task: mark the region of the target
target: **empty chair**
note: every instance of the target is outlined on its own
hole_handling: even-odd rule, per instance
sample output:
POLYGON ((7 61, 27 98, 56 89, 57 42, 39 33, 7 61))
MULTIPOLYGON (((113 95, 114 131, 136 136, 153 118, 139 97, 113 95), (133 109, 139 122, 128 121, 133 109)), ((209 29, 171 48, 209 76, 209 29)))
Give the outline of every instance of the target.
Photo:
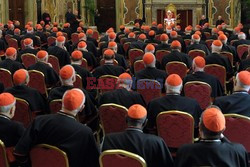
POLYGON ((246 44, 241 44, 243 45, 239 45, 237 48, 238 57, 241 59, 243 54, 248 51, 248 45, 246 44))
POLYGON ((167 50, 158 50, 157 49, 156 53, 155 57, 156 55, 156 60, 157 60, 161 63, 164 56, 170 54, 171 52, 167 50))
POLYGON ((138 60, 134 62, 134 73, 135 73, 145 68, 143 60, 138 60))
POLYGON ((107 150, 101 153, 103 154, 100 155, 99 162, 101 167, 138 167, 145 167, 147 166, 145 160, 140 156, 136 154, 124 150, 120 150, 116 149, 118 150, 107 150))
POLYGON ((62 108, 62 99, 55 99, 53 100, 49 103, 50 112, 52 113, 56 113, 59 112, 62 108))
POLYGON ((30 152, 30 158, 32 166, 33 167, 69 167, 69 164, 68 160, 67 155, 65 152, 58 148, 57 147, 46 144, 40 144, 33 147, 30 152))
POLYGON ((220 82, 224 89, 226 89, 226 71, 225 67, 217 64, 208 64, 210 65, 206 65, 204 69, 205 72, 218 78, 220 82))
POLYGON ((49 55, 48 59, 48 63, 50 63, 57 74, 59 74, 60 68, 60 66, 59 61, 57 57, 52 55, 49 55))
POLYGON ((130 49, 128 55, 130 63, 133 64, 136 57, 143 56, 144 54, 144 52, 140 49, 135 49, 137 48, 133 49, 130 49))
POLYGON ((29 70, 28 73, 29 71, 30 82, 29 80, 28 86, 38 90, 41 94, 46 96, 47 98, 48 96, 47 89, 46 87, 44 74, 42 72, 35 70, 29 70))
POLYGON ((112 103, 107 103, 109 104, 104 104, 99 107, 99 115, 102 128, 104 132, 104 134, 112 133, 116 132, 120 132, 124 131, 127 127, 126 119, 128 110, 126 107, 112 103))

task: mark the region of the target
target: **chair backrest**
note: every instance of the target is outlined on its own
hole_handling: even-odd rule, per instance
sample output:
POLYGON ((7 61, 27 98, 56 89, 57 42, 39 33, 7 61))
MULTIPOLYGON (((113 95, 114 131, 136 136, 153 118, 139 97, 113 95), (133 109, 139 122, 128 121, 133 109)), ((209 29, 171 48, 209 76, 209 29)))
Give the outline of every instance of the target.
POLYGON ((130 49, 128 54, 130 63, 133 64, 136 57, 143 56, 144 54, 144 52, 140 49, 133 48, 135 49, 130 49))
POLYGON ((99 38, 99 33, 96 29, 95 31, 94 29, 92 37, 93 38, 96 40, 100 39, 99 38))
POLYGON ((107 150, 101 153, 100 157, 99 158, 100 167, 118 167, 116 166, 123 167, 145 167, 147 166, 145 160, 140 156, 136 154, 124 150, 120 150, 116 149, 118 150, 107 150))
POLYGON ((243 54, 248 51, 248 46, 250 45, 244 44, 240 45, 237 47, 237 49, 238 56, 241 60, 243 54))
POLYGON ((50 109, 51 113, 55 113, 59 112, 62 108, 62 99, 54 99, 56 100, 52 100, 49 104, 50 109))
POLYGON ((82 81, 82 77, 78 74, 76 74, 76 79, 74 83, 73 84, 75 88, 77 88, 82 89, 83 87, 82 81))
POLYGON ((48 63, 50 63, 57 74, 59 74, 60 68, 60 66, 59 61, 57 57, 53 55, 49 55, 48 59, 48 63))
MULTIPOLYGON (((100 64, 101 66, 105 64, 105 60, 103 58, 100 60, 100 64)), ((118 64, 117 60, 114 60, 113 65, 118 66, 118 64)))
POLYGON ((137 92, 141 94, 143 97, 147 105, 151 100, 152 100, 156 98, 161 97, 161 85, 158 81, 149 79, 141 79, 137 81, 137 92))
POLYGON ((72 32, 71 37, 72 44, 77 44, 79 42, 78 33, 73 33, 72 32))
POLYGON ((208 32, 204 32, 204 34, 206 38, 207 39, 211 37, 211 34, 208 32))
POLYGON ((13 38, 12 37, 12 35, 8 34, 6 34, 5 37, 6 42, 8 43, 9 39, 13 38))
POLYGON ((42 72, 35 70, 29 70, 28 73, 29 71, 30 82, 29 80, 28 86, 38 90, 41 94, 46 96, 47 98, 48 96, 47 89, 46 87, 44 74, 42 72))
POLYGON ((52 36, 51 36, 47 38, 48 46, 50 46, 54 43, 56 42, 56 38, 52 36))
POLYGON ((171 52, 172 51, 164 50, 157 50, 156 53, 156 59, 161 63, 164 56, 170 54, 171 52))
POLYGON ((120 40, 120 43, 123 45, 124 44, 126 39, 128 39, 126 37, 122 37, 120 40))
POLYGON ((21 41, 21 49, 24 50, 25 49, 24 40, 23 38, 21 41))
POLYGON ((3 83, 5 89, 6 88, 13 87, 12 75, 10 71, 6 69, 2 68, 0 68, 0 82, 3 83))
POLYGON ((68 41, 68 34, 65 32, 63 32, 63 36, 65 37, 65 41, 68 41))
POLYGON ((242 144, 246 149, 249 154, 250 152, 250 132, 249 134, 250 128, 250 118, 248 117, 236 114, 225 114, 226 124, 226 128, 224 132, 222 133, 232 142, 234 142, 242 144))
POLYGON ((14 47, 17 51, 19 49, 18 45, 18 41, 16 39, 12 38, 11 37, 8 41, 8 46, 10 47, 14 47))
POLYGON ((69 167, 69 163, 68 160, 67 155, 65 152, 58 148, 57 147, 46 144, 40 144, 33 147, 30 152, 30 157, 31 163, 33 167, 69 167))
POLYGON ((209 50, 211 50, 212 42, 213 44, 213 39, 209 39, 205 41, 205 43, 209 50))
POLYGON ((194 50, 190 50, 188 53, 188 55, 189 55, 191 59, 193 59, 198 56, 200 56, 204 58, 206 55, 206 54, 203 50, 195 49, 194 50))
POLYGON ((24 126, 25 127, 27 128, 31 122, 32 121, 31 112, 29 107, 29 103, 26 100, 19 98, 16 97, 16 108, 14 117, 11 119, 19 122, 22 122, 24 126))
POLYGON ((208 64, 210 65, 206 65, 204 69, 205 72, 218 78, 224 89, 226 88, 226 71, 225 67, 217 64, 208 64))
POLYGON ((182 79, 187 75, 188 69, 185 63, 177 61, 173 61, 168 63, 167 63, 165 68, 168 75, 173 74, 178 74, 182 79))
POLYGON ((184 39, 185 45, 188 46, 191 44, 191 39, 184 39))
POLYGON ((162 137, 168 147, 173 148, 178 148, 184 144, 193 143, 194 141, 194 121, 193 117, 189 113, 178 111, 166 111, 159 113, 156 119, 157 126, 158 136, 162 137))
POLYGON ((125 52, 126 54, 127 52, 129 47, 131 43, 132 42, 127 42, 123 44, 123 48, 125 52))
POLYGON ((161 34, 159 34, 155 36, 155 39, 160 41, 160 38, 161 34))
POLYGON ((25 53, 21 55, 21 58, 22 62, 26 69, 30 66, 36 63, 37 59, 35 55, 30 53, 25 53))
POLYGON ((117 76, 109 75, 104 75, 100 77, 99 76, 98 83, 98 88, 100 91, 100 93, 102 93, 114 90, 115 88, 116 90, 116 85, 118 77, 117 76))
POLYGON ((138 60, 134 62, 134 71, 135 73, 143 69, 145 69, 145 68, 143 60, 138 60))
POLYGON ((228 58, 232 66, 233 66, 233 58, 234 58, 232 53, 228 52, 220 52, 220 55, 224 56, 228 58))
POLYGON ((206 109, 211 103, 211 93, 212 89, 210 85, 204 82, 196 81, 190 81, 192 82, 187 82, 184 86, 184 90, 185 96, 196 99, 200 106, 202 110, 206 109))
POLYGON ((86 69, 88 69, 88 63, 86 59, 84 58, 82 58, 82 62, 80 66, 86 69))
POLYGON ((6 148, 3 142, 0 140, 0 166, 3 167, 9 167, 9 165, 6 152, 6 148))
POLYGON ((126 119, 128 110, 126 107, 117 104, 111 103, 107 103, 109 104, 104 104, 99 107, 99 114, 100 120, 104 134, 112 133, 116 132, 120 132, 124 131, 127 127, 126 119))
POLYGON ((103 45, 107 43, 104 41, 98 43, 98 47, 101 48, 102 46, 103 45))

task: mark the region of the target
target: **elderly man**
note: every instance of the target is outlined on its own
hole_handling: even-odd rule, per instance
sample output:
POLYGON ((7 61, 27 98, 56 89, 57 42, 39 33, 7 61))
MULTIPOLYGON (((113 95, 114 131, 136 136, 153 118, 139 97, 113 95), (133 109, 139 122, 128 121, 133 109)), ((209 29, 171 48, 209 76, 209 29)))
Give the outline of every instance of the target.
POLYGON ((164 167, 173 167, 173 161, 170 153, 164 141, 159 137, 152 135, 148 134, 144 134, 142 130, 146 123, 147 111, 144 107, 138 104, 135 104, 130 107, 128 111, 128 115, 127 120, 128 128, 123 132, 111 134, 105 136, 102 150, 117 149, 122 149, 139 155, 144 158, 146 162, 148 167, 157 167, 155 166, 164 167))
POLYGON ((11 47, 9 47, 6 51, 5 53, 6 59, 0 62, 0 68, 3 68, 8 70, 12 73, 10 74, 14 74, 14 72, 20 69, 24 68, 24 66, 19 62, 15 61, 17 57, 17 52, 15 48, 11 47))
POLYGON ((37 63, 28 67, 28 70, 37 70, 43 73, 45 78, 45 82, 47 87, 51 87, 56 85, 59 80, 58 74, 55 71, 50 63, 48 63, 48 58, 49 56, 47 52, 43 50, 40 50, 36 55, 37 59, 37 63))
POLYGON ((187 47, 187 53, 192 50, 195 50, 196 49, 204 51, 207 56, 208 54, 209 56, 210 52, 206 45, 201 43, 200 44, 201 39, 199 35, 197 34, 193 34, 192 37, 192 42, 191 42, 192 44, 188 46, 187 47))
POLYGON ((65 92, 62 99, 62 110, 56 114, 50 115, 46 115, 38 117, 34 120, 32 124, 27 130, 16 146, 14 154, 16 155, 17 159, 22 159, 28 155, 31 148, 38 144, 44 143, 52 145, 57 147, 65 151, 69 160, 69 165, 72 167, 82 167, 80 166, 99 167, 98 161, 99 153, 91 129, 84 125, 76 121, 76 116, 85 106, 85 94, 79 89, 72 89, 65 92))
POLYGON ((6 89, 5 92, 8 92, 12 94, 16 97, 21 98, 25 100, 29 103, 29 107, 32 112, 37 112, 48 113, 48 107, 47 102, 44 96, 41 95, 38 90, 32 88, 27 86, 29 82, 29 75, 27 71, 23 69, 20 69, 16 71, 13 76, 13 81, 15 86, 6 89))
POLYGON ((36 55, 38 51, 38 50, 35 49, 33 45, 33 40, 31 38, 27 38, 25 39, 24 39, 23 43, 25 48, 18 53, 17 61, 22 62, 21 57, 22 54, 29 53, 36 55))
POLYGON ((217 78, 212 75, 208 74, 204 72, 205 65, 206 63, 204 58, 199 56, 195 57, 192 64, 193 73, 186 76, 183 81, 183 85, 185 85, 185 83, 192 81, 199 81, 204 82, 210 85, 212 89, 211 93, 211 97, 216 98, 216 97, 224 95, 224 91, 222 86, 220 82, 217 78))
POLYGON ((234 93, 228 96, 220 97, 215 99, 214 104, 221 108, 222 112, 225 114, 230 113, 234 113, 247 116, 250 117, 250 96, 248 93, 248 92, 250 89, 250 72, 246 71, 241 71, 236 75, 236 79, 234 85, 234 93))
POLYGON ((132 83, 133 81, 131 76, 127 73, 122 73, 119 77, 117 82, 118 86, 118 89, 108 92, 107 92, 102 95, 101 96, 99 100, 99 106, 106 103, 113 103, 121 105, 126 107, 127 108, 128 108, 134 104, 139 104, 143 106, 146 106, 145 102, 143 98, 139 93, 131 91, 132 83))
POLYGON ((214 106, 209 107, 211 108, 206 109, 203 113, 201 117, 201 121, 199 125, 200 135, 200 139, 198 143, 192 144, 188 144, 183 146, 178 150, 176 158, 176 167, 181 167, 202 166, 215 166, 248 167, 248 162, 247 153, 245 149, 241 144, 237 144, 229 142, 222 134, 225 129, 225 120, 224 116, 218 107, 214 106))
POLYGON ((186 97, 180 96, 181 91, 183 86, 182 80, 179 75, 175 74, 170 74, 167 78, 165 82, 166 96, 164 96, 160 98, 152 100, 148 105, 148 128, 151 129, 155 129, 156 125, 156 120, 157 116, 160 112, 172 110, 177 110, 191 114, 193 117, 195 122, 195 126, 198 126, 200 115, 202 111, 197 101, 193 99, 186 97))

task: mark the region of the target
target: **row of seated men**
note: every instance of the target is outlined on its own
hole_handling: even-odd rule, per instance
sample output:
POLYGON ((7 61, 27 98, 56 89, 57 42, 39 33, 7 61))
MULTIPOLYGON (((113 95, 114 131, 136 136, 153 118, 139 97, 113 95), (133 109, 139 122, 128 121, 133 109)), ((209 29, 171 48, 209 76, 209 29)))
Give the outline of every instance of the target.
MULTIPOLYGON (((199 127, 200 135, 200 139, 197 143, 184 145, 178 149, 177 155, 174 162, 169 150, 163 139, 154 135, 146 134, 142 131, 146 124, 152 111, 148 110, 140 104, 135 103, 129 106, 127 120, 128 128, 123 132, 106 135, 102 144, 101 149, 97 146, 90 128, 76 121, 75 116, 84 109, 86 100, 85 92, 77 88, 72 88, 64 92, 62 99, 62 110, 55 114, 50 114, 37 117, 26 130, 20 123, 10 120, 15 114, 15 107, 16 99, 11 93, 4 93, 0 94, 0 114, 1 132, 0 139, 5 142, 6 147, 15 147, 14 152, 17 161, 13 162, 13 166, 18 165, 29 166, 29 162, 28 157, 30 149, 37 144, 44 143, 53 145, 65 151, 69 160, 69 164, 73 167, 82 166, 99 166, 98 159, 100 152, 99 150, 120 149, 126 150, 137 154, 144 158, 148 166, 238 166, 248 166, 248 155, 244 147, 239 144, 231 143, 227 138, 223 136, 223 132, 226 128, 224 116, 219 107, 215 106, 211 106, 204 110, 200 116, 199 127)), ((155 107, 153 112, 157 111, 157 105, 163 105, 163 101, 170 101, 173 103, 182 103, 175 107, 187 104, 185 107, 192 106, 191 108, 199 108, 197 102, 188 98, 181 102, 180 91, 182 84, 182 79, 176 74, 172 74, 167 77, 165 86, 167 91, 167 96, 154 100, 149 103, 155 107)), ((236 94, 244 94, 249 96, 246 91, 250 89, 250 72, 243 71, 236 75, 236 83, 235 87, 240 90, 236 94)), ((119 88, 114 92, 127 91, 130 87, 132 79, 128 73, 124 73, 119 76, 119 88)), ((126 100, 129 100, 135 93, 131 92, 127 92, 126 100)), ((68 75, 73 72, 68 69, 63 74, 68 75)), ((20 71, 26 73, 23 69, 16 72, 20 71)), ((65 66, 62 70, 66 68, 71 66, 65 66)), ((138 99, 141 97, 137 95, 138 99)))
MULTIPOLYGON (((146 107, 146 105, 143 99, 138 93, 127 91, 131 89, 131 81, 120 85, 123 89, 115 90, 98 98, 98 102, 95 101, 93 94, 83 90, 86 98, 84 115, 96 114, 95 103, 98 106, 102 104, 111 102, 123 105, 128 108, 134 104, 140 104, 146 107), (123 100, 130 96, 131 96, 131 100, 123 100), (86 106, 93 106, 89 108, 86 106)), ((177 95, 176 98, 181 98, 169 102, 169 106, 165 101, 161 102, 165 97, 154 104, 153 101, 148 104, 148 117, 149 121, 148 126, 155 129, 155 125, 154 118, 150 118, 154 111, 158 107, 166 107, 171 106, 174 108, 159 108, 158 112, 174 109, 191 113, 191 115, 195 118, 197 127, 201 112, 202 112, 197 102, 194 100, 180 96, 182 82, 178 76, 174 75, 175 78, 171 80, 179 81, 169 86, 177 86, 177 92, 168 92, 166 99, 170 95, 177 95), (187 102, 188 106, 184 106, 185 102, 187 102), (190 110, 185 110, 185 108, 189 108, 190 110), (150 110, 150 105, 152 106, 151 111, 150 110)), ((58 99, 62 98, 65 91, 72 88, 73 83, 75 79, 75 64, 78 68, 81 63, 81 58, 85 55, 78 51, 73 51, 69 60, 75 63, 71 66, 63 64, 58 77, 61 80, 62 86, 52 89, 49 95, 49 99, 54 96, 58 99)), ((248 81, 243 80, 236 83, 236 85, 243 82, 243 87, 234 86, 236 91, 233 95, 226 97, 221 97, 225 103, 226 104, 220 106, 223 112, 223 113, 234 112, 245 115, 244 113, 248 114, 249 108, 247 101, 249 101, 249 96, 247 93, 248 89, 248 81), (231 101, 235 102, 228 106, 227 98, 231 96, 231 101), (232 100, 236 96, 239 101, 232 100)), ((151 51, 154 50, 154 46, 149 44, 145 49, 145 53, 142 59, 146 68, 134 75, 139 78, 141 72, 142 77, 141 79, 147 78, 147 76, 151 76, 151 79, 158 79, 163 81, 161 85, 166 85, 165 79, 168 75, 163 71, 156 68, 157 61, 154 55, 151 51)), ((104 51, 103 56, 105 63, 103 66, 98 67, 93 71, 93 75, 98 78, 103 75, 108 74, 119 76, 125 72, 125 69, 119 66, 114 66, 113 64, 115 57, 115 52, 109 49, 104 51)), ((16 87, 23 87, 27 88, 28 78, 28 73, 24 70, 20 70, 21 66, 13 70, 13 80, 16 87)), ((198 57, 192 61, 189 57, 184 56, 179 58, 188 59, 190 65, 188 66, 193 68, 195 74, 206 75, 203 70, 207 60, 201 57, 198 57)), ((13 64, 17 63, 14 60, 17 55, 17 51, 13 48, 8 48, 5 53, 7 59, 3 61, 6 66, 5 69, 10 69, 12 71, 7 65, 13 64)), ((210 84, 213 89, 213 92, 221 92, 213 96, 215 97, 223 95, 222 87, 216 78, 212 77, 210 84)), ((48 53, 43 50, 37 53, 38 64, 42 64, 50 67, 47 63, 48 53)), ((172 52, 176 51, 180 53, 181 47, 180 42, 174 40, 171 44, 172 52)), ((58 35, 56 43, 65 43, 65 37, 58 35)), ((212 47, 218 49, 223 45, 217 40, 212 47), (219 45, 215 43, 220 43, 219 45)), ((32 46, 32 39, 27 38, 25 45, 32 46)), ((108 36, 112 37, 114 33, 110 32, 108 36)), ((33 103, 28 100, 31 105, 37 102, 37 99, 33 103)), ((29 95, 34 99, 40 95, 33 96, 29 95)), ((11 65, 11 67, 15 68, 19 65, 11 65)), ((83 77, 87 86, 86 77, 83 77)), ((250 74, 244 71, 245 75, 249 75, 250 74)), ((42 110, 41 109, 35 109, 32 111, 42 110)), ((49 80, 50 76, 45 74, 49 80)), ((166 88, 167 91, 172 89, 170 88, 166 88)), ((91 75, 87 70, 84 71, 91 75)), ((44 109, 45 113, 49 110, 44 109)), ((10 92, 15 96, 14 92, 10 92)), ((22 95, 26 95, 23 91, 22 95)), ((85 46, 86 42, 82 44, 85 46)))

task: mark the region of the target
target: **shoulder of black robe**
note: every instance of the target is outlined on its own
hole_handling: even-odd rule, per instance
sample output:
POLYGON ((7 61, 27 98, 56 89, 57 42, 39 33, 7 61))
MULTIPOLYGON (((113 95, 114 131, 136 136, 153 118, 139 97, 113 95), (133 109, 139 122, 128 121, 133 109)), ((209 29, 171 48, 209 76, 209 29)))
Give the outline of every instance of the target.
POLYGON ((95 57, 92 52, 88 51, 81 51, 83 54, 83 59, 84 57, 87 61, 88 63, 88 66, 91 66, 95 68, 97 66, 97 62, 95 57))
POLYGON ((128 68, 127 63, 123 55, 117 54, 116 52, 115 56, 115 60, 117 60, 119 66, 121 66, 125 69, 127 69, 128 68))
POLYGON ((22 54, 29 53, 34 54, 36 57, 36 55, 38 51, 39 50, 29 48, 25 48, 27 49, 21 50, 19 51, 17 57, 16 61, 20 62, 21 63, 22 63, 22 59, 21 58, 22 54))
POLYGON ((15 86, 11 88, 8 88, 4 91, 13 94, 13 96, 26 100, 29 104, 29 107, 32 112, 41 112, 41 114, 48 113, 49 113, 49 109, 48 104, 45 97, 39 93, 36 89, 31 88, 25 85, 18 85, 20 86, 15 86))
POLYGON ((199 142, 197 143, 184 145, 178 149, 175 164, 176 167, 197 166, 234 166, 247 167, 248 165, 248 158, 247 153, 244 147, 240 144, 224 142, 199 142))
POLYGON ((69 53, 65 50, 56 46, 52 46, 48 48, 48 53, 49 55, 53 55, 57 57, 59 61, 60 67, 63 67, 65 65, 70 64, 70 57, 69 53))
POLYGON ((99 165, 98 161, 99 153, 91 129, 84 125, 78 122, 70 116, 64 113, 59 113, 57 114, 47 115, 36 117, 29 128, 27 130, 23 137, 19 141, 15 148, 15 155, 18 160, 22 156, 27 156, 31 148, 35 145, 43 143, 49 144, 57 147, 62 150, 66 152, 69 160, 69 165, 72 167, 85 166, 98 167, 99 165), (86 158, 82 158, 83 155, 86 158))
POLYGON ((25 130, 24 126, 19 122, 14 121, 0 114, 0 138, 4 143, 5 147, 13 147, 17 144, 19 140, 22 136, 24 134, 25 130))
POLYGON ((93 73, 92 73, 94 77, 98 78, 103 75, 111 75, 118 76, 126 71, 125 70, 124 68, 120 66, 108 65, 102 65, 104 66, 100 66, 95 69, 93 73))
POLYGON ((239 71, 245 70, 250 67, 250 59, 245 59, 247 60, 241 60, 239 67, 239 71))
POLYGON ((20 69, 23 69, 24 68, 23 64, 19 63, 21 62, 14 61, 10 59, 6 59, 0 62, 0 68, 3 68, 9 70, 11 72, 12 76, 15 72, 16 71, 20 69))
POLYGON ((163 166, 169 167, 173 167, 173 161, 170 153, 164 141, 159 137, 154 135, 146 134, 143 133, 137 129, 134 129, 130 128, 132 129, 127 129, 126 131, 118 133, 109 134, 105 136, 102 151, 108 150, 111 149, 122 149, 139 155, 144 158, 146 162, 148 167, 163 166))
POLYGON ((89 52, 93 52, 91 53, 96 57, 98 57, 97 49, 93 42, 87 41, 85 41, 87 45, 87 49, 89 52))
POLYGON ((7 48, 7 46, 5 42, 3 41, 5 40, 0 39, 0 51, 5 51, 7 48))
POLYGON ((0 82, 0 92, 1 94, 4 90, 4 86, 3 83, 0 82))

